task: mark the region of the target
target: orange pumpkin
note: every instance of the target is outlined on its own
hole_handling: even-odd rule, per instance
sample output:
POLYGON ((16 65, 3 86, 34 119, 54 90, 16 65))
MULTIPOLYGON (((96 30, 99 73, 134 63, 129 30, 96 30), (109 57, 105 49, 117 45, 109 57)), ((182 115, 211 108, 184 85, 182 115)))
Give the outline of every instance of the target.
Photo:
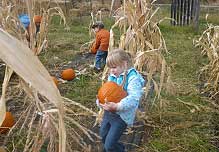
POLYGON ((56 77, 52 76, 52 78, 56 86, 58 86, 58 81, 56 77))
POLYGON ((73 80, 75 77, 75 71, 73 69, 69 68, 70 69, 66 69, 62 71, 61 76, 63 80, 73 80))
POLYGON ((6 112, 6 115, 4 120, 0 128, 0 134, 2 134, 3 132, 3 134, 8 132, 9 131, 12 126, 13 128, 13 126, 15 123, 14 118, 11 112, 6 112))
POLYGON ((37 23, 41 23, 42 17, 39 15, 35 15, 34 18, 34 22, 37 23))
POLYGON ((122 86, 120 86, 114 82, 109 81, 109 82, 104 83, 98 91, 98 98, 100 103, 103 104, 105 103, 105 99, 110 102, 114 102, 116 103, 120 102, 120 100, 127 96, 127 92, 123 90, 122 86))

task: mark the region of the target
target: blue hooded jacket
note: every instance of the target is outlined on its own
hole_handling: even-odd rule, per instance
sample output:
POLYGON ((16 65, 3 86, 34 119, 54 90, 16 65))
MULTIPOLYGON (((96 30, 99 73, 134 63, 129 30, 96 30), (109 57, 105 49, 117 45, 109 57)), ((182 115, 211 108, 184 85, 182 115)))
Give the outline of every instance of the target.
MULTIPOLYGON (((120 115, 120 116, 126 123, 129 126, 133 125, 137 108, 138 108, 140 100, 143 94, 144 93, 143 88, 145 85, 145 81, 141 75, 133 68, 132 68, 127 71, 127 75, 126 82, 124 86, 124 90, 126 90, 128 95, 124 98, 118 103, 118 108, 116 113, 120 115)), ((116 77, 116 76, 112 74, 108 77, 108 81, 112 81, 120 85, 121 85, 123 81, 124 73, 123 73, 119 75, 121 76, 116 77)))

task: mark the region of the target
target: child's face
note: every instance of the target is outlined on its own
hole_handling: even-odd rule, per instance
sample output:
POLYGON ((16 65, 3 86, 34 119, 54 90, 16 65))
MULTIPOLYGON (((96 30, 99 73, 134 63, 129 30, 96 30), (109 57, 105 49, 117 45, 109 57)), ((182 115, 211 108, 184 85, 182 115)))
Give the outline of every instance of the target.
POLYGON ((97 28, 96 26, 94 29, 95 32, 98 32, 99 30, 98 26, 97 28))
POLYGON ((111 67, 110 69, 110 73, 115 75, 117 77, 125 71, 126 67, 126 63, 123 64, 123 65, 111 67))

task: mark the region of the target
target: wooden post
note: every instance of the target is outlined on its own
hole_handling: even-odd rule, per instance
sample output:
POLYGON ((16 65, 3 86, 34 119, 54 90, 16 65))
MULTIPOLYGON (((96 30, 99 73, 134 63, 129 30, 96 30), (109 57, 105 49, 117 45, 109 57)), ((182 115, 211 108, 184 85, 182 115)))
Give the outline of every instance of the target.
POLYGON ((183 24, 183 4, 184 0, 181 0, 180 3, 180 18, 179 25, 182 26, 183 24))
POLYGON ((193 18, 194 14, 193 16, 194 10, 194 0, 191 0, 191 15, 190 13, 191 17, 190 19, 193 20, 193 18))
POLYGON ((176 7, 177 5, 177 9, 176 20, 177 21, 176 25, 179 25, 179 21, 180 15, 179 17, 180 5, 180 1, 182 0, 177 0, 176 7))
POLYGON ((184 4, 183 13, 183 24, 184 26, 186 22, 186 18, 187 8, 187 0, 184 0, 184 4))
POLYGON ((190 5, 191 7, 190 3, 191 5, 191 0, 188 0, 187 11, 187 18, 185 19, 187 19, 186 23, 187 23, 188 26, 190 22, 191 13, 191 9, 190 5))
MULTIPOLYGON (((171 19, 174 19, 174 16, 173 18, 174 14, 174 10, 173 6, 174 4, 174 0, 172 0, 171 5, 171 17, 170 15, 171 19)), ((173 20, 170 21, 171 25, 173 25, 173 20)))
POLYGON ((92 4, 93 6, 92 1, 93 0, 90 0, 90 11, 91 13, 93 11, 92 6, 93 8, 92 4))
POLYGON ((67 4, 66 0, 65 1, 64 5, 65 3, 65 15, 68 16, 69 15, 68 12, 69 9, 67 8, 67 4))
POLYGON ((200 6, 200 0, 195 0, 195 5, 196 5, 195 9, 194 20, 194 27, 197 32, 199 28, 199 20, 200 6))
POLYGON ((177 0, 172 0, 171 9, 171 18, 174 19, 174 20, 175 21, 171 20, 171 24, 174 25, 176 25, 176 4, 177 0))

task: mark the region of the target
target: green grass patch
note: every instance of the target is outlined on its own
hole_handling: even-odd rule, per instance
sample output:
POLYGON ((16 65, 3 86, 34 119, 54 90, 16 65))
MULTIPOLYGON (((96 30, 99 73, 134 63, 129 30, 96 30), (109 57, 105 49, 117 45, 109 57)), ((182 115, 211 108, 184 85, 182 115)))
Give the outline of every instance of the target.
MULTIPOLYGON (((171 96, 164 94, 162 94, 164 100, 158 102, 163 102, 162 107, 156 106, 147 113, 156 126, 149 141, 145 146, 146 151, 164 152, 165 151, 188 152, 209 152, 207 151, 215 152, 219 150, 215 146, 211 144, 211 139, 214 135, 214 125, 211 120, 217 119, 214 110, 205 98, 201 97, 198 91, 198 75, 200 69, 206 61, 201 55, 201 51, 199 48, 195 48, 193 44, 193 40, 197 39, 206 28, 207 26, 207 22, 205 18, 206 11, 202 11, 200 16, 199 31, 194 30, 193 26, 186 26, 182 27, 178 26, 170 26, 169 20, 162 21, 159 26, 165 39, 168 50, 170 54, 165 55, 167 61, 172 69, 172 74, 174 82, 177 84, 178 92, 177 96, 171 96), (196 105, 200 109, 195 108, 196 105), (193 103, 189 104, 186 103, 193 103)), ((218 25, 217 14, 211 13, 208 19, 208 23, 218 25)), ((169 9, 164 10, 160 9, 159 18, 167 16, 169 9)))

